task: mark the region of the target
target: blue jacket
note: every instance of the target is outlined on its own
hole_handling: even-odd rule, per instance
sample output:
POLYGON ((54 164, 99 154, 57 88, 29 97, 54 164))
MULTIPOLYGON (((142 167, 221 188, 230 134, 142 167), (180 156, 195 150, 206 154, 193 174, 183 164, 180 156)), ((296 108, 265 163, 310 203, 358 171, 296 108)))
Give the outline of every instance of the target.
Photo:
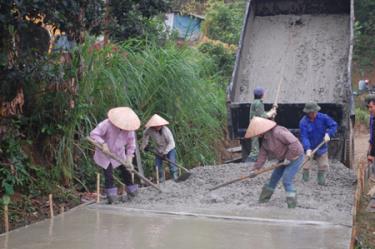
MULTIPOLYGON (((315 120, 312 123, 306 115, 301 119, 299 124, 301 137, 301 141, 303 145, 305 151, 309 149, 314 150, 323 140, 326 132, 331 138, 335 135, 337 128, 337 123, 331 118, 328 115, 318 112, 315 120)), ((328 151, 328 147, 325 143, 316 153, 316 155, 320 156, 328 151)))

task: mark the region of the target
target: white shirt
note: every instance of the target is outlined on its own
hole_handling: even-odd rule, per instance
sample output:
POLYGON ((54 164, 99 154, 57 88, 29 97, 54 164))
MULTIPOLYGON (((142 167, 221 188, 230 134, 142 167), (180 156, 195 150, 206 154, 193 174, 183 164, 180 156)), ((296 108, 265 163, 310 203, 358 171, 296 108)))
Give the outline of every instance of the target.
POLYGON ((163 126, 160 131, 157 131, 152 128, 148 128, 144 131, 143 135, 142 144, 142 149, 144 149, 147 145, 149 141, 150 136, 152 139, 156 144, 156 149, 159 154, 164 155, 168 154, 171 150, 175 148, 175 143, 172 132, 171 132, 169 128, 165 126, 163 126))

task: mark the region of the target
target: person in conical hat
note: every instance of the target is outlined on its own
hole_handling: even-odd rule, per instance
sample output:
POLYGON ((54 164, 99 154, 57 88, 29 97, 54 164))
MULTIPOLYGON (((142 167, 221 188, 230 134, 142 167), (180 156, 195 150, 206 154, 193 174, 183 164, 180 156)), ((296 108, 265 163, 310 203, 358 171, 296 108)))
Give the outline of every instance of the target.
POLYGON ((145 126, 146 128, 143 134, 141 149, 143 151, 145 151, 151 137, 156 146, 156 153, 159 155, 155 155, 155 165, 158 169, 159 173, 159 178, 160 182, 165 181, 164 176, 163 159, 167 159, 172 162, 174 162, 169 164, 170 172, 174 180, 177 180, 178 176, 177 169, 174 163, 176 163, 176 156, 175 141, 172 133, 167 126, 169 122, 160 116, 155 113, 148 121, 145 126))
POLYGON ((293 182, 294 178, 302 164, 303 163, 304 155, 303 147, 299 141, 287 128, 277 125, 274 121, 259 117, 255 117, 251 120, 245 135, 246 138, 251 138, 257 136, 262 139, 260 151, 257 160, 254 164, 253 170, 257 170, 264 166, 268 158, 269 159, 276 159, 280 162, 285 162, 285 165, 277 168, 273 171, 270 179, 263 187, 258 201, 262 203, 269 201, 277 185, 281 178, 287 195, 286 201, 288 205, 288 208, 295 208, 297 203, 296 194, 296 190, 293 182))
MULTIPOLYGON (((97 125, 95 129, 90 132, 90 137, 103 146, 104 151, 111 152, 128 163, 126 164, 131 164, 133 159, 136 146, 135 140, 136 136, 135 132, 140 126, 140 120, 134 111, 128 107, 118 107, 109 110, 107 116, 109 117, 97 125)), ((124 167, 119 167, 121 164, 107 156, 107 155, 98 149, 96 149, 94 156, 94 162, 104 169, 105 186, 108 200, 110 204, 118 201, 117 189, 114 184, 113 173, 114 169, 118 168, 120 169, 123 181, 126 186, 127 193, 131 196, 135 196, 138 189, 138 185, 132 183, 131 173, 124 167)))

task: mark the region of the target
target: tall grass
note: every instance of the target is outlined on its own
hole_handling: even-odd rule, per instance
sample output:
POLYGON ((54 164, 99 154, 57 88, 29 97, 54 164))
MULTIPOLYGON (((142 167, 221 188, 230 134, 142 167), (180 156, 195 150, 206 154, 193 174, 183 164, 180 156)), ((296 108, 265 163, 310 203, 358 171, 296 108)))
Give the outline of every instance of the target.
POLYGON ((370 116, 368 111, 360 108, 359 107, 355 109, 356 121, 357 122, 361 124, 363 124, 367 126, 368 128, 369 124, 370 116))
MULTIPOLYGON (((225 117, 225 92, 216 82, 213 62, 194 48, 180 47, 170 44, 162 48, 152 44, 140 44, 130 43, 108 46, 98 51, 90 51, 91 42, 87 42, 80 49, 84 64, 83 74, 79 82, 78 94, 75 100, 75 108, 69 111, 69 121, 62 127, 63 135, 56 150, 56 159, 57 169, 61 169, 64 176, 71 179, 74 168, 83 174, 94 174, 90 164, 91 153, 83 139, 96 124, 106 118, 106 113, 110 108, 118 106, 129 106, 135 110, 144 124, 154 113, 158 113, 170 121, 170 127, 175 136, 178 155, 180 160, 188 167, 201 164, 208 164, 215 163, 216 153, 213 145, 222 137, 225 117), (87 173, 81 169, 87 169, 87 173)), ((79 66, 79 56, 74 56, 73 61, 72 75, 77 75, 79 66)), ((142 134, 142 128, 138 133, 139 139, 142 134)))

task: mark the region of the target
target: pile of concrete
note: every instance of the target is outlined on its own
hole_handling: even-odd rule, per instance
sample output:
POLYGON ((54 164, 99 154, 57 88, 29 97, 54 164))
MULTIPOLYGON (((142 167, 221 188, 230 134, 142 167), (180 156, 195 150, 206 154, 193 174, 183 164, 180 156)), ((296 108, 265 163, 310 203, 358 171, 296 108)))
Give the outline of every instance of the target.
POLYGON ((121 205, 132 208, 180 212, 202 212, 219 214, 249 216, 271 218, 285 218, 326 221, 341 224, 350 225, 354 190, 353 184, 355 177, 352 172, 341 164, 332 162, 327 179, 327 186, 319 186, 316 182, 316 167, 313 167, 311 180, 306 183, 302 182, 301 171, 296 178, 298 204, 295 210, 288 209, 285 202, 285 191, 280 184, 269 203, 261 204, 257 202, 262 186, 270 178, 270 173, 266 173, 255 178, 236 183, 210 192, 208 189, 214 186, 239 177, 249 173, 249 166, 245 164, 232 164, 213 166, 197 167, 192 170, 193 175, 185 182, 176 183, 170 180, 159 185, 164 193, 159 193, 150 187, 142 188, 138 196, 129 202, 121 205))

